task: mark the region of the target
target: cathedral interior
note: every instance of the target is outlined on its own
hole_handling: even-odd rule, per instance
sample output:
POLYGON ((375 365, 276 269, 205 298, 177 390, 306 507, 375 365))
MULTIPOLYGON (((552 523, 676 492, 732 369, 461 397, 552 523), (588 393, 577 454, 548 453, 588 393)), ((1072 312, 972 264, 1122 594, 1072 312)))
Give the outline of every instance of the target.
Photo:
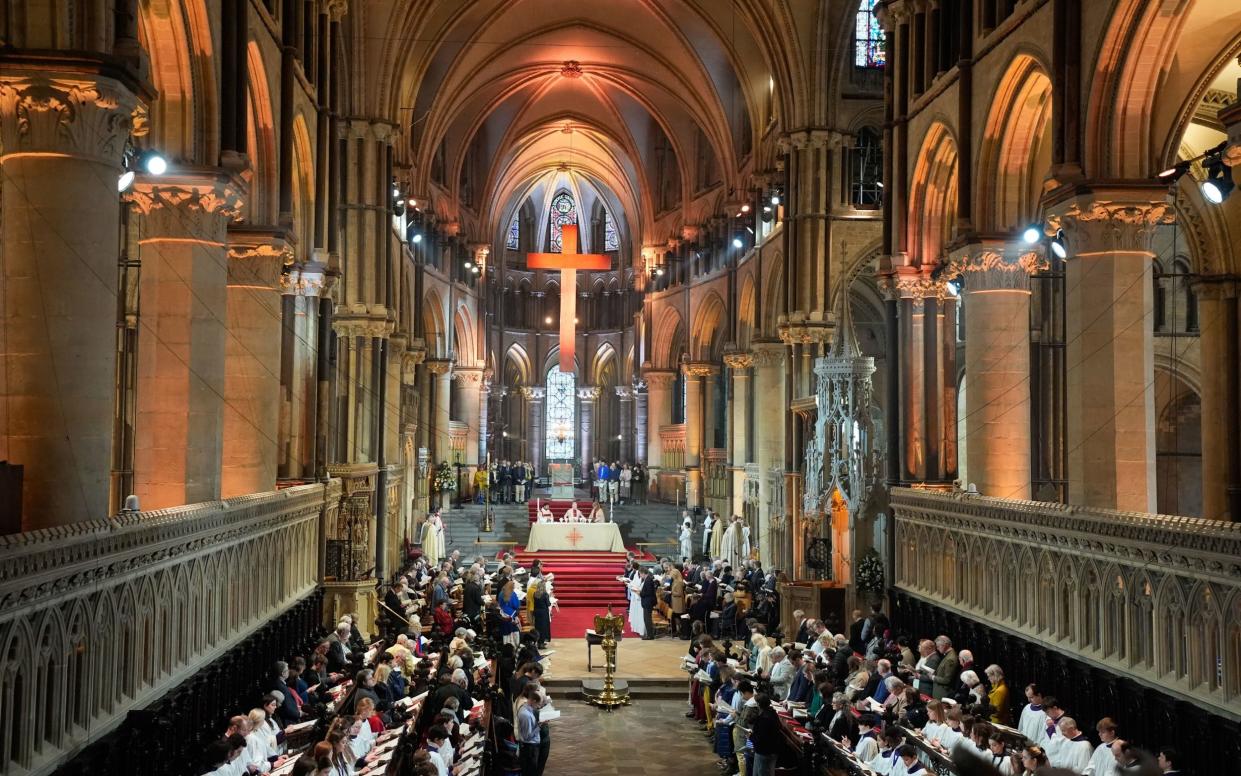
POLYGON ((0 773, 92 773, 90 758, 160 745, 147 717, 224 720, 235 699, 228 660, 268 664, 347 611, 372 630, 380 588, 400 574, 431 510, 473 493, 476 473, 495 462, 523 462, 540 479, 560 460, 587 483, 600 460, 642 465, 650 502, 742 518, 764 569, 779 569, 783 611, 817 611, 829 586, 849 610, 875 597, 908 632, 967 634, 1021 676, 1038 676, 1093 720, 1111 713, 1140 740, 1171 729, 1182 747, 1241 757, 1241 200, 1241 4, 1225 0, 9 0, 0 6, 0 773))

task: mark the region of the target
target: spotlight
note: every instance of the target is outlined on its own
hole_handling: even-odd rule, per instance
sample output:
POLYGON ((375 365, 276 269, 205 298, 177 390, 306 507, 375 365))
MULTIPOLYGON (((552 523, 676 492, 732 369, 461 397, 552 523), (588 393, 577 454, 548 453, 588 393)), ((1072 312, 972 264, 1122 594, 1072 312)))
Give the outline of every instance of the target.
POLYGON ((1036 245, 1042 238, 1042 232, 1040 228, 1032 225, 1026 228, 1022 233, 1022 240, 1028 245, 1036 245))
POLYGON ((1057 258, 1066 259, 1068 254, 1062 231, 1058 231, 1051 242, 1051 249, 1057 258))
POLYGON ((423 237, 421 233, 414 233, 411 238, 411 242, 415 244, 421 243, 423 237))
POLYGON ((133 182, 135 177, 135 174, 133 170, 127 170, 119 176, 118 183, 118 192, 122 193, 129 189, 133 182))
POLYGON ((576 316, 574 319, 574 323, 575 325, 579 324, 579 320, 576 316))
POLYGON ((656 267, 654 271, 655 276, 662 276, 664 273, 664 269, 661 267, 656 267))
POLYGON ((1183 160, 1171 167, 1159 173, 1156 177, 1159 181, 1169 185, 1175 182, 1189 172, 1192 164, 1192 160, 1183 160))
POLYGON ((472 262, 467 260, 464 264, 465 268, 468 269, 472 268, 473 266, 472 262))
POLYGON ((138 160, 142 170, 150 175, 157 176, 163 175, 168 170, 168 164, 167 159, 157 151, 149 150, 144 152, 140 155, 138 160))
POLYGON ((752 207, 748 204, 742 204, 740 210, 741 213, 749 213, 752 207))
POLYGON ((473 266, 471 269, 472 274, 476 275, 480 274, 480 268, 477 266, 473 266))
POLYGON ((734 248, 740 249, 745 245, 740 237, 735 237, 732 242, 734 248))
POLYGON ((766 204, 763 208, 763 213, 768 214, 772 213, 772 206, 766 204))
POLYGON ((772 194, 770 201, 771 205, 776 206, 780 205, 780 198, 778 194, 772 194))
POLYGON ((1208 158, 1205 162, 1207 177, 1201 185, 1202 192, 1205 198, 1210 202, 1217 205, 1223 203, 1231 193, 1235 186, 1231 173, 1231 168, 1223 162, 1219 155, 1208 158))
POLYGON ((960 295, 962 288, 962 282, 959 278, 955 278, 946 282, 946 289, 949 294, 954 297, 958 297, 960 295))
POLYGON ((547 325, 551 325, 554 319, 550 316, 546 316, 543 322, 547 325))

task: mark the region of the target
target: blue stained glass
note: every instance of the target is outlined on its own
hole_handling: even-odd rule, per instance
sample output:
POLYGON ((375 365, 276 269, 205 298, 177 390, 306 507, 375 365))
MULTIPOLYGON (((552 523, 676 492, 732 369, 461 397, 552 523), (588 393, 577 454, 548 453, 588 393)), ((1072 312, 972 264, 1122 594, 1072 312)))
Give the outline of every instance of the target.
POLYGON ((562 191, 553 198, 549 215, 549 252, 554 253, 562 252, 562 226, 567 225, 577 224, 577 217, 575 204, 571 194, 562 191))
POLYGON ((855 66, 866 68, 881 68, 885 66, 886 53, 885 42, 885 33, 873 10, 877 0, 861 0, 856 19, 855 38, 855 66))
POLYGON ((605 209, 605 238, 604 251, 610 251, 619 250, 619 240, 615 223, 610 214, 605 209))
POLYGON ((575 410, 576 381, 574 373, 561 372, 557 364, 549 370, 546 377, 545 432, 546 441, 545 446, 546 456, 549 461, 574 459, 576 437, 575 410))
POLYGON ((518 216, 515 214, 510 224, 508 232, 506 247, 510 250, 519 250, 519 245, 520 229, 518 216))

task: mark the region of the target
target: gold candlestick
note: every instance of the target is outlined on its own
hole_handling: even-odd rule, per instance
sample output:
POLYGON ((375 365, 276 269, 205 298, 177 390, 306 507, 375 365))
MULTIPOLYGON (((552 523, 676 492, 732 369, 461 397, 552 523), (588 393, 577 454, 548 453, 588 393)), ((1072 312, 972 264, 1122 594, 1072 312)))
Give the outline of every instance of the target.
POLYGON ((623 633, 624 618, 614 613, 610 604, 607 615, 596 615, 594 619, 595 631, 600 636, 605 657, 605 673, 601 688, 591 687, 590 681, 583 684, 584 695, 589 703, 610 710, 616 707, 630 704, 630 698, 627 683, 622 683, 622 687, 617 687, 614 676, 616 667, 617 638, 623 633))

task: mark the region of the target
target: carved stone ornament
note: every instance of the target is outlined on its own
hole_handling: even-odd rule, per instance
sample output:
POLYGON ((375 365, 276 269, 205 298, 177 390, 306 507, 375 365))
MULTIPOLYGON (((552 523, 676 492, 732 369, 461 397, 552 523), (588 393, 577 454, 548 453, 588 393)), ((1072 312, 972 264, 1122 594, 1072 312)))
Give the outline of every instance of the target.
POLYGON ((519 389, 522 396, 529 401, 542 401, 546 395, 546 389, 541 386, 524 386, 519 389))
POLYGON ((294 267, 282 274, 280 282, 282 295, 318 297, 327 293, 330 289, 331 280, 322 271, 311 271, 294 267))
POLYGON ((10 77, 0 85, 0 159, 29 154, 68 156, 96 161, 119 168, 127 139, 131 132, 138 104, 135 96, 119 82, 104 77, 54 78, 34 74, 10 77))
POLYGON ((674 382, 676 378, 676 372, 669 370, 648 370, 643 372, 643 378, 649 388, 658 389, 670 387, 674 382))
POLYGON ((719 365, 712 362, 699 362, 688 362, 683 365, 682 370, 687 377, 695 378, 708 377, 719 373, 719 365))
POLYGON ((1175 211, 1172 205, 1162 200, 1143 201, 1109 200, 1102 197, 1090 198, 1084 197, 1073 201, 1047 218, 1052 230, 1063 229, 1070 258, 1102 253, 1151 253, 1153 238, 1159 225, 1172 223, 1175 219, 1175 211))
POLYGON ((462 367, 457 367, 453 373, 453 379, 458 381, 470 387, 477 387, 482 385, 484 381, 484 370, 480 368, 462 367))
POLYGON ((628 401, 633 399, 635 392, 633 388, 629 386, 615 386, 615 392, 621 401, 628 401))
POLYGON ((142 240, 166 238, 199 240, 224 244, 227 224, 240 216, 242 200, 239 188, 226 177, 208 174, 180 176, 176 178, 140 176, 126 196, 145 219, 141 236, 142 240))
POLYGON ((754 365, 755 359, 753 353, 742 351, 723 354, 723 360, 726 366, 733 370, 741 370, 746 369, 754 365))
POLYGON ((337 22, 341 21, 348 10, 348 0, 327 0, 325 4, 326 10, 329 17, 330 21, 337 22))
POLYGON ((427 370, 432 374, 437 375, 450 375, 453 369, 453 361, 449 359, 428 359, 424 362, 427 370))
POLYGON ((751 351, 754 367, 782 367, 785 363, 788 347, 781 343, 768 342, 766 343, 754 343, 751 351))
POLYGON ((366 317, 343 317, 334 317, 332 322, 333 328, 339 337, 346 338, 362 337, 367 338, 387 338, 394 330, 394 322, 386 318, 366 317))
POLYGON ((602 395, 602 391, 600 387, 596 386, 582 386, 577 393, 578 398, 584 402, 595 401, 602 395))
POLYGON ((1047 262, 1038 252, 1028 251, 1014 257, 1007 256, 991 249, 982 248, 971 252, 955 266, 965 278, 965 292, 1006 290, 1019 291, 1029 291, 1029 276, 1046 268, 1047 262))
POLYGON ((401 353, 401 368, 402 382, 406 385, 412 385, 416 384, 417 366, 423 362, 426 355, 426 351, 424 347, 419 346, 417 347, 410 347, 401 353))

